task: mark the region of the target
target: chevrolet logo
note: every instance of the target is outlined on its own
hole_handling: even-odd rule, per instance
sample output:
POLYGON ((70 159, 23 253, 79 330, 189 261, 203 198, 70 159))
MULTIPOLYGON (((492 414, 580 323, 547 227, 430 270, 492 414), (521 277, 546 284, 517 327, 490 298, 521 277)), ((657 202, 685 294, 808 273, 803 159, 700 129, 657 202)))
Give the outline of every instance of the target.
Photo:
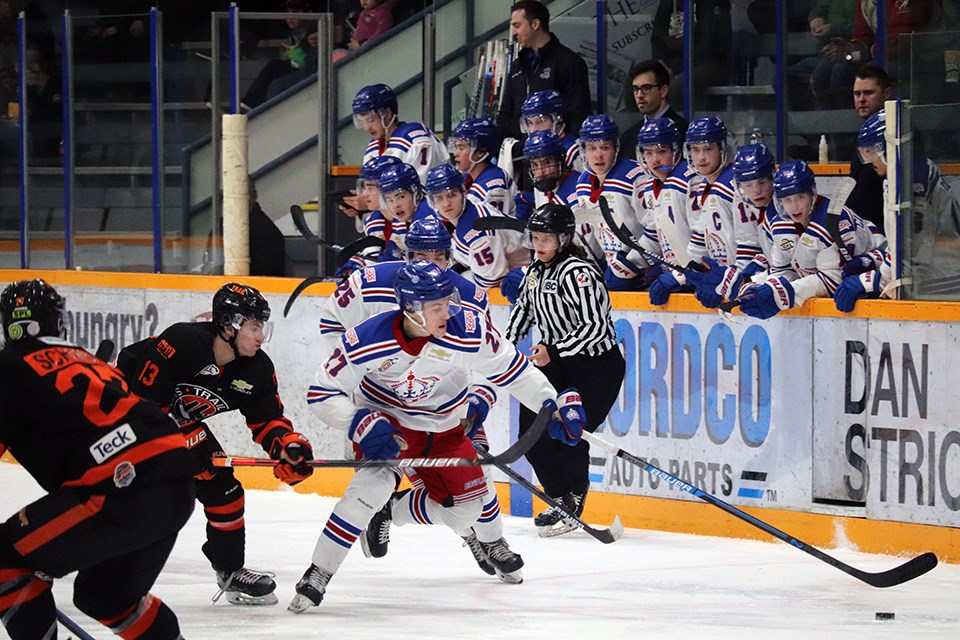
POLYGON ((254 386, 242 380, 233 380, 231 385, 239 390, 246 391, 250 390, 254 386))
POLYGON ((432 353, 437 356, 443 358, 449 358, 453 356, 452 352, 438 348, 434 348, 432 353))

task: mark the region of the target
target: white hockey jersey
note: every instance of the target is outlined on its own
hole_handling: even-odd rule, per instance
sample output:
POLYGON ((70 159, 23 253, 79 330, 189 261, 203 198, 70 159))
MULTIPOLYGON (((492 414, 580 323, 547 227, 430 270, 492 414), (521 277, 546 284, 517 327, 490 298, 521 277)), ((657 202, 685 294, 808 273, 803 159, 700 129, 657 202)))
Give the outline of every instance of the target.
MULTIPOLYGON (((397 274, 406 262, 385 262, 354 271, 350 276, 342 282, 324 304, 319 323, 322 352, 325 357, 332 353, 345 331, 356 326, 368 318, 388 310, 398 308, 394 287, 397 274)), ((455 272, 447 272, 459 293, 462 307, 473 311, 479 316, 486 316, 488 312, 488 299, 485 291, 455 272)))
MULTIPOLYGON (((776 277, 782 277, 791 282, 795 296, 794 304, 798 307, 811 297, 832 297, 842 278, 840 253, 828 229, 826 212, 829 205, 829 199, 819 195, 814 204, 814 209, 809 225, 803 230, 785 216, 777 216, 771 223, 773 239, 769 273, 765 280, 776 277)), ((883 235, 870 223, 862 219, 845 206, 839 214, 838 226, 841 238, 850 255, 865 253, 881 246, 885 241, 883 235)))
POLYGON ((347 431, 358 408, 367 408, 388 414, 404 427, 422 432, 443 432, 458 426, 468 410, 467 398, 473 376, 482 376, 495 386, 505 389, 531 410, 538 411, 545 401, 556 397, 556 392, 544 375, 496 331, 488 319, 472 310, 464 308, 448 321, 444 337, 407 342, 400 330, 402 315, 399 311, 388 311, 372 317, 344 333, 336 349, 316 375, 315 382, 307 391, 307 404, 325 425, 347 431))
POLYGON ((445 146, 434 133, 421 123, 414 123, 402 122, 387 141, 371 139, 366 148, 363 158, 363 164, 381 155, 393 156, 414 167, 417 171, 421 184, 425 184, 427 173, 434 167, 449 161, 449 154, 445 146))
POLYGON ((509 270, 530 264, 530 251, 522 245, 521 233, 507 230, 495 230, 479 231, 472 228, 475 219, 500 215, 499 212, 466 199, 464 210, 457 220, 453 234, 453 259, 470 270, 477 285, 485 289, 497 286, 509 270))
POLYGON ((736 266, 741 269, 745 268, 760 251, 758 222, 759 214, 756 208, 738 197, 733 183, 734 177, 732 165, 727 165, 712 184, 701 177, 692 179, 689 186, 688 215, 691 237, 688 249, 690 259, 699 262, 707 255, 723 266, 736 266))
MULTIPOLYGON (((633 236, 643 242, 644 214, 636 197, 637 190, 644 177, 642 169, 636 161, 621 158, 614 165, 602 181, 591 171, 585 171, 581 174, 577 184, 578 205, 581 212, 577 222, 581 222, 586 219, 591 222, 597 245, 602 248, 602 258, 608 265, 624 247, 619 239, 602 219, 598 203, 600 196, 607 200, 613 220, 623 223, 633 236)), ((655 241, 644 248, 659 253, 659 247, 655 241)))
POLYGON ((647 240, 659 246, 657 253, 673 264, 685 267, 689 261, 687 250, 690 240, 690 232, 687 215, 689 180, 695 174, 685 160, 681 160, 663 181, 650 175, 638 185, 638 197, 644 222, 644 235, 647 240))
POLYGON ((464 175, 468 185, 466 197, 477 204, 489 206, 506 215, 513 217, 515 208, 514 197, 518 190, 513 180, 498 166, 490 164, 473 180, 468 175, 464 175))

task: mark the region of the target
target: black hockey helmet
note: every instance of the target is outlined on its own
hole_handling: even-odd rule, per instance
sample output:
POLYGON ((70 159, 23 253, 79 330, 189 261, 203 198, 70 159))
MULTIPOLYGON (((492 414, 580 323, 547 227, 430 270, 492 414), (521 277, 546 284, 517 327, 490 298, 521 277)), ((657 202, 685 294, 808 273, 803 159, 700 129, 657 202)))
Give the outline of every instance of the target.
POLYGON ((248 285, 232 282, 224 285, 215 293, 212 305, 212 315, 214 324, 220 327, 234 326, 238 330, 244 320, 250 319, 268 322, 271 313, 269 304, 262 294, 256 289, 248 285))
POLYGON ((0 295, 0 317, 6 339, 13 341, 19 340, 25 337, 50 336, 63 336, 63 326, 64 298, 57 293, 53 287, 40 278, 15 282, 7 286, 0 295))
POLYGON ((561 249, 569 245, 574 238, 576 227, 574 212, 567 206, 554 203, 546 203, 537 208, 528 218, 526 230, 528 236, 534 232, 552 233, 557 235, 561 249))

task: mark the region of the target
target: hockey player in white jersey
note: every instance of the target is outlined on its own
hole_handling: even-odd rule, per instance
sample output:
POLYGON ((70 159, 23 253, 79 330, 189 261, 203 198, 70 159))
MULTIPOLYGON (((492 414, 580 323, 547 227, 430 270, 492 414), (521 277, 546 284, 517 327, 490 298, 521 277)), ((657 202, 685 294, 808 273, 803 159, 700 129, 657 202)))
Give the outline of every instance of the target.
POLYGON ((421 182, 425 181, 427 172, 432 168, 447 161, 448 157, 446 148, 433 132, 420 122, 401 122, 399 118, 397 97, 391 88, 384 84, 373 84, 360 89, 352 102, 353 121, 356 127, 367 131, 371 136, 363 157, 364 164, 373 157, 388 155, 396 157, 416 169, 421 182))
MULTIPOLYGON (((687 253, 690 236, 686 210, 689 179, 693 172, 682 158, 681 147, 682 136, 672 119, 656 118, 646 122, 637 133, 636 153, 646 176, 638 183, 638 197, 644 223, 645 248, 678 266, 685 266, 689 261, 687 253)), ((623 248, 607 266, 605 284, 609 290, 641 290, 650 285, 649 276, 656 277, 662 272, 659 267, 652 269, 635 249, 623 248)))
POLYGON ((765 273, 769 267, 767 257, 772 251, 772 227, 769 218, 776 215, 772 205, 775 159, 763 143, 753 143, 739 147, 733 163, 734 183, 736 192, 734 222, 738 251, 756 241, 761 249, 745 266, 740 259, 736 264, 724 265, 709 256, 703 259, 709 270, 705 272, 689 269, 684 272, 687 282, 696 286, 695 295, 706 308, 717 308, 723 300, 736 298, 741 287, 759 273, 765 273))
POLYGON ((364 163, 360 170, 356 188, 358 204, 371 212, 364 218, 362 231, 365 235, 377 237, 388 241, 392 232, 392 225, 380 208, 380 196, 379 183, 381 174, 388 169, 399 165, 402 161, 392 156, 379 156, 364 163))
POLYGON ((493 162, 499 147, 499 135, 493 122, 486 118, 468 118, 457 124, 450 139, 448 148, 452 156, 454 165, 465 174, 466 197, 477 204, 489 206, 511 217, 514 213, 514 199, 517 189, 512 178, 493 162))
POLYGON ((380 208, 391 227, 391 234, 381 253, 381 261, 392 260, 402 260, 407 230, 414 220, 432 216, 432 211, 424 196, 424 191, 416 170, 408 164, 402 163, 397 166, 392 166, 381 173, 378 188, 380 192, 380 208))
POLYGON ((565 165, 580 174, 587 169, 580 152, 580 146, 577 136, 566 132, 566 105, 560 93, 553 89, 531 93, 524 101, 521 107, 520 130, 527 135, 540 131, 548 130, 553 132, 561 142, 565 153, 565 165))
MULTIPOLYGON (((565 393, 562 406, 557 407, 557 394, 546 378, 483 317, 460 307, 457 292, 448 272, 424 260, 406 265, 398 272, 394 290, 401 309, 381 313, 348 330, 308 390, 307 403, 327 427, 344 430, 363 459, 378 460, 417 456, 474 458, 475 451, 460 422, 467 414, 471 380, 479 375, 517 397, 523 405, 538 410, 543 406, 559 410, 559 417, 548 425, 550 435, 573 446, 578 443, 586 418, 575 393, 565 393)), ((312 563, 296 586, 296 594, 288 608, 297 614, 322 602, 328 583, 360 536, 373 555, 385 555, 391 526, 441 523, 466 536, 479 517, 487 487, 480 467, 423 467, 417 470, 424 487, 394 494, 398 478, 395 468, 361 466, 332 512, 312 554, 312 563)), ((523 562, 502 540, 479 539, 488 561, 504 573, 518 572, 523 562)))
MULTIPOLYGON (((773 184, 777 209, 780 213, 777 221, 773 223, 773 244, 769 275, 761 282, 754 282, 741 289, 738 297, 742 313, 761 319, 768 319, 783 310, 801 306, 807 299, 815 297, 832 297, 842 278, 840 252, 828 228, 827 215, 830 199, 817 195, 814 174, 805 161, 789 161, 780 165, 775 174, 773 184)), ((878 248, 884 241, 882 234, 872 225, 844 206, 839 214, 838 226, 840 239, 851 256, 878 248)))
MULTIPOLYGON (((746 222, 744 228, 752 223, 752 239, 745 236, 739 241, 738 234, 742 233, 735 225, 735 217, 741 215, 736 211, 734 177, 728 151, 727 131, 723 121, 715 115, 693 119, 688 127, 684 147, 687 161, 697 174, 689 182, 687 212, 691 238, 688 247, 688 256, 691 261, 700 263, 706 255, 722 266, 736 265, 744 268, 760 250, 755 218, 746 222)), ((650 287, 650 300, 653 305, 665 305, 671 293, 681 290, 687 283, 686 275, 667 271, 650 287)))
MULTIPOLYGON (((643 234, 643 220, 636 194, 637 187, 643 177, 643 172, 636 160, 618 159, 619 145, 619 129, 609 114, 587 116, 580 128, 580 138, 581 154, 588 168, 580 176, 577 186, 578 208, 578 223, 590 218, 598 246, 602 248, 603 256, 591 256, 598 261, 602 260, 605 268, 623 248, 619 239, 602 219, 598 202, 601 197, 605 198, 613 218, 617 222, 625 225, 632 235, 639 239, 643 234)), ((656 244, 649 244, 650 249, 657 250, 656 244)))
MULTIPOLYGON (((916 151, 917 140, 915 136, 915 158, 912 168, 911 210, 914 216, 900 224, 912 224, 909 245, 909 261, 916 292, 924 296, 953 298, 960 294, 960 207, 944 178, 940 167, 916 151)), ((843 266, 844 279, 833 296, 839 311, 852 312, 858 297, 890 297, 894 287, 890 285, 894 280, 890 251, 877 249, 855 257, 843 266)), ((885 113, 882 109, 865 120, 858 133, 858 150, 864 164, 871 164, 879 175, 887 176, 885 130, 886 124, 885 113)), ((888 227, 896 224, 896 218, 887 211, 884 216, 888 227)), ((888 178, 884 180, 884 192, 890 187, 888 178)))
POLYGON ((530 260, 529 252, 522 244, 522 237, 518 232, 506 230, 475 230, 472 225, 476 219, 501 215, 497 210, 470 201, 466 196, 463 174, 453 165, 442 165, 431 170, 426 185, 427 198, 430 205, 438 215, 454 226, 453 235, 453 256, 455 261, 470 270, 474 282, 485 289, 498 286, 505 275, 512 269, 529 264, 530 260))

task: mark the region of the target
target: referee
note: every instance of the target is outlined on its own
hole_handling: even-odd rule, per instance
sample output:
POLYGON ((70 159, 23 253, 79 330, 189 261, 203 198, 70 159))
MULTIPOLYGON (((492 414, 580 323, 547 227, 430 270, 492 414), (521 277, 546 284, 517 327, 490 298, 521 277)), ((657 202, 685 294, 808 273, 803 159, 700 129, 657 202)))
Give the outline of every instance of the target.
MULTIPOLYGON (((601 276, 584 258, 583 249, 572 244, 576 226, 573 210, 564 205, 548 203, 535 210, 527 220, 526 239, 536 255, 520 286, 517 301, 511 311, 506 338, 516 345, 536 324, 542 337, 541 342, 533 346, 529 358, 546 376, 557 390, 576 388, 580 393, 587 418, 586 429, 592 432, 603 422, 620 391, 625 371, 625 361, 619 349, 611 315, 610 301, 601 276)), ((589 446, 585 441, 571 448, 544 435, 526 455, 548 495, 561 502, 567 512, 580 516, 589 486, 589 446)), ((563 523, 559 510, 552 507, 537 515, 535 522, 541 536, 559 535, 574 528, 563 523)), ((522 435, 534 421, 535 414, 521 406, 519 431, 522 435)))

